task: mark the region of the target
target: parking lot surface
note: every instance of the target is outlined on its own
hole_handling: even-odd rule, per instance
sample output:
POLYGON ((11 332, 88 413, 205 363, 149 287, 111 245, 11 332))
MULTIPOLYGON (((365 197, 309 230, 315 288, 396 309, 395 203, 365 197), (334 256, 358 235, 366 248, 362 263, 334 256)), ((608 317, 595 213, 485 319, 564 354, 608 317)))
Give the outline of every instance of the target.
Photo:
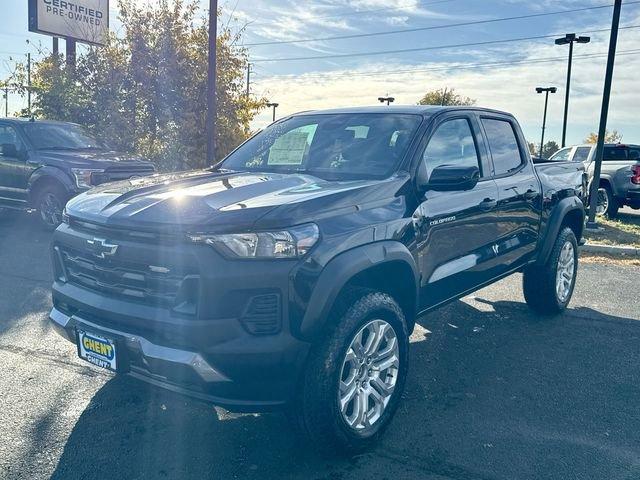
POLYGON ((324 479, 370 478, 381 479, 610 479, 631 480, 640 478, 640 306, 638 266, 591 263, 581 265, 575 295, 568 312, 554 319, 537 318, 524 303, 517 275, 421 318, 413 337, 408 386, 398 414, 381 443, 374 450, 352 458, 330 458, 317 455, 312 445, 302 444, 292 433, 282 414, 239 415, 156 390, 126 378, 115 377, 77 359, 74 346, 58 337, 48 326, 50 271, 48 248, 50 234, 41 231, 28 215, 0 212, 0 386, 0 478, 61 479, 93 478, 324 479))

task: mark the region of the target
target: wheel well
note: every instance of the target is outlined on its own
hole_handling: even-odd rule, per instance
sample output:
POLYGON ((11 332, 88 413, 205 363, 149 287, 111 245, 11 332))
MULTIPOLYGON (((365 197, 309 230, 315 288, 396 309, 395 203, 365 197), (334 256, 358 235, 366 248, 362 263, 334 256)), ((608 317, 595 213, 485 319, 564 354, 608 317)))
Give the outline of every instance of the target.
POLYGON ((604 187, 611 189, 611 185, 608 179, 602 179, 601 177, 599 184, 599 186, 604 187))
POLYGON ((580 210, 575 209, 568 212, 565 216, 562 223, 563 226, 567 226, 572 229, 579 243, 582 236, 584 225, 584 216, 580 210))
POLYGON ((388 294, 396 300, 400 306, 404 314, 409 331, 412 331, 415 323, 416 305, 416 289, 415 278, 411 267, 405 261, 393 261, 373 266, 354 275, 345 285, 345 291, 350 287, 356 287, 373 289, 388 294))
POLYGON ((30 205, 34 206, 34 203, 37 199, 38 195, 42 189, 48 186, 54 186, 58 188, 66 194, 67 191, 64 185, 58 180, 53 177, 47 176, 42 176, 35 181, 29 188, 29 201, 30 205))

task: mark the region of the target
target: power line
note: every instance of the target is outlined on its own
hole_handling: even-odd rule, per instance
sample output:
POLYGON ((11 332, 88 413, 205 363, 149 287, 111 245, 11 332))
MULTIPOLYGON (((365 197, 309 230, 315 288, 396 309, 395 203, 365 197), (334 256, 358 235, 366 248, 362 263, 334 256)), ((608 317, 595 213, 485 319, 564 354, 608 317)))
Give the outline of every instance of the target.
MULTIPOLYGON (((325 37, 289 40, 258 42, 244 44, 245 47, 273 45, 294 44, 314 42, 361 38, 387 35, 409 33, 424 31, 485 24, 542 17, 579 12, 608 8, 612 8, 613 4, 604 5, 549 12, 537 13, 483 20, 472 21, 440 25, 376 32, 325 37)), ((625 6, 640 3, 640 1, 625 2, 625 6)))
MULTIPOLYGON (((532 36, 480 42, 472 42, 466 43, 404 49, 340 54, 335 54, 315 56, 293 57, 266 59, 258 59, 252 60, 252 63, 311 60, 332 59, 382 55, 423 51, 437 50, 441 49, 465 47, 490 45, 542 39, 554 38, 562 34, 551 34, 549 35, 532 36)), ((611 29, 601 29, 597 30, 586 31, 585 33, 596 33, 607 32, 611 29)), ((630 25, 632 26, 620 27, 620 30, 627 29, 639 28, 640 25, 630 25)))
MULTIPOLYGON (((465 69, 469 69, 495 66, 546 63, 558 62, 561 61, 566 62, 566 55, 559 57, 552 57, 532 58, 524 60, 517 60, 468 64, 469 63, 426 68, 376 71, 367 72, 359 71, 339 71, 340 75, 348 76, 349 78, 358 77, 385 76, 399 74, 404 74, 465 69)), ((279 79, 297 78, 310 79, 320 79, 329 76, 335 76, 336 72, 327 72, 314 74, 298 76, 294 75, 275 75, 279 79)), ((607 52, 589 54, 575 55, 574 58, 594 58, 607 56, 607 52)), ((616 54, 622 56, 640 54, 640 49, 632 49, 628 50, 620 51, 616 54)))
MULTIPOLYGON (((347 12, 343 12, 338 14, 327 15, 325 16, 313 17, 313 20, 322 20, 332 18, 341 18, 347 16, 352 16, 375 13, 386 11, 390 11, 405 10, 412 7, 426 7, 445 3, 449 3, 461 0, 438 0, 433 2, 423 3, 418 1, 395 6, 396 7, 385 7, 373 9, 360 10, 347 12)), ((253 25, 270 25, 270 22, 249 22, 253 25)), ((293 20, 303 20, 304 18, 299 17, 293 20)))

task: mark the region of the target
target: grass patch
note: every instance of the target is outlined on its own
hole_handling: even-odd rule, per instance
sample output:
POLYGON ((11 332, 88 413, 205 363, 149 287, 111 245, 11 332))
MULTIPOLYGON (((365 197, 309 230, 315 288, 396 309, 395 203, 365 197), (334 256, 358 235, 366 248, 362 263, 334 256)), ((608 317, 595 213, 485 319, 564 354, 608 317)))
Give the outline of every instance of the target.
POLYGON ((636 247, 640 247, 640 216, 620 213, 618 218, 612 220, 600 218, 597 220, 600 227, 604 228, 604 230, 596 232, 585 230, 584 236, 588 243, 594 243, 612 245, 627 245, 636 247))

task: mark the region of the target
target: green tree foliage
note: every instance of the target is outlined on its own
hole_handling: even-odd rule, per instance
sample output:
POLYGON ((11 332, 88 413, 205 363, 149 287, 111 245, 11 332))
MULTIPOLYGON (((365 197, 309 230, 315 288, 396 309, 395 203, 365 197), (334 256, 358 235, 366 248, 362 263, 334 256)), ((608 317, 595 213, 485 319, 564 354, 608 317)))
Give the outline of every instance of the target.
MULTIPOLYGON (((623 137, 616 129, 611 132, 605 129, 605 143, 618 143, 622 141, 623 137)), ((592 144, 596 144, 598 140, 598 134, 595 132, 591 132, 585 140, 585 143, 592 144)))
MULTIPOLYGON (((105 47, 92 47, 78 57, 75 72, 67 69, 60 58, 49 57, 34 65, 33 82, 35 92, 34 113, 40 117, 76 122, 86 126, 95 134, 117 149, 136 152, 154 161, 161 170, 197 168, 206 166, 206 137, 205 133, 208 35, 206 22, 196 0, 163 0, 143 3, 132 0, 121 0, 119 16, 123 27, 120 35, 111 35, 105 47)), ((235 46, 242 32, 235 34, 224 28, 217 38, 217 158, 221 158, 248 136, 250 121, 265 104, 266 100, 247 98, 244 94, 244 74, 247 63, 246 51, 235 46)))
MULTIPOLYGON (((554 141, 549 141, 544 144, 541 157, 544 158, 548 158, 560 149, 559 145, 554 141)), ((539 156, 539 150, 540 145, 532 142, 528 142, 529 153, 534 156, 539 156)))
POLYGON ((477 100, 456 93, 454 88, 444 88, 428 91, 418 102, 419 105, 475 105, 477 100))

